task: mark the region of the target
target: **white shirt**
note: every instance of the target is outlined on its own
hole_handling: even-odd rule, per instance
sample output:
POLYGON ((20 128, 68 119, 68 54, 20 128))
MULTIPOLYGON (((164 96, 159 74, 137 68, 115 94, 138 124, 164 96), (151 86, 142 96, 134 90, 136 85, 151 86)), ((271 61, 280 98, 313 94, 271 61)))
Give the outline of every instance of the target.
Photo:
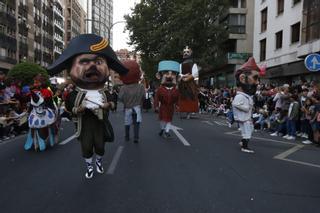
POLYGON ((84 106, 89 109, 95 109, 99 108, 99 104, 101 107, 103 104, 103 95, 97 90, 87 90, 85 98, 83 102, 84 102, 84 106))
POLYGON ((234 119, 237 121, 245 122, 246 121, 250 121, 252 116, 253 101, 252 97, 245 93, 238 91, 232 103, 233 109, 234 119))

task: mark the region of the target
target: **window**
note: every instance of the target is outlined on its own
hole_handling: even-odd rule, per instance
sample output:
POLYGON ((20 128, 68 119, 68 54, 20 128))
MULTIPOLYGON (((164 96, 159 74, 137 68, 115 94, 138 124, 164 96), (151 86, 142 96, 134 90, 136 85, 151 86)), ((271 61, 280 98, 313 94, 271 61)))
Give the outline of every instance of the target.
POLYGON ((6 12, 6 4, 5 4, 2 2, 0 2, 0 11, 5 12, 6 12))
POLYGON ((260 61, 264 61, 266 58, 266 39, 264 39, 260 41, 260 61))
POLYGON ((4 56, 5 58, 6 54, 6 49, 1 47, 0 50, 0 56, 4 56))
POLYGON ((246 0, 241 0, 241 2, 239 3, 241 3, 240 7, 242 8, 246 8, 246 0))
POLYGON ((240 34, 244 34, 246 30, 246 15, 242 14, 231 14, 229 17, 229 32, 231 33, 240 34))
POLYGON ((0 24, 0 33, 5 34, 6 33, 6 29, 5 25, 0 24))
POLYGON ((230 2, 230 6, 233 8, 238 8, 238 0, 231 0, 230 2))
POLYGON ((291 26, 291 43, 294 43, 299 41, 300 39, 300 22, 297 23, 291 26))
POLYGON ((265 9, 261 11, 261 32, 263 32, 267 30, 267 8, 265 8, 265 9))
POLYGON ((276 49, 278 49, 282 48, 283 33, 282 29, 281 31, 280 31, 275 34, 276 36, 276 49))
POLYGON ((293 0, 293 5, 297 4, 298 3, 302 1, 300 0, 293 0))
POLYGON ((313 0, 311 1, 312 0, 304 2, 304 12, 306 15, 306 24, 305 29, 302 30, 306 32, 306 42, 320 38, 320 15, 319 11, 320 5, 320 1, 313 0))
POLYGON ((278 0, 277 3, 277 13, 278 15, 282 13, 283 13, 284 9, 284 0, 278 0))

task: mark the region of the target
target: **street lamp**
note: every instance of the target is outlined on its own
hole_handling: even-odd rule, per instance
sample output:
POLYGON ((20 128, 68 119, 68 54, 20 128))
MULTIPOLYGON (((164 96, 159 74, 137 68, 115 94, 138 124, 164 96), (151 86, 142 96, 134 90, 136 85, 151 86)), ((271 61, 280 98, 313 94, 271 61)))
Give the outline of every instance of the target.
MULTIPOLYGON (((127 23, 124 21, 118 21, 112 24, 110 27, 106 25, 107 24, 98 20, 90 19, 85 19, 84 18, 85 22, 91 21, 94 22, 98 22, 98 23, 103 25, 108 31, 108 40, 110 41, 111 34, 111 30, 116 24, 123 23, 127 23)), ((100 33, 100 28, 99 30, 99 35, 100 33)), ((87 22, 87 26, 88 28, 88 24, 87 22)), ((87 31, 89 31, 88 29, 87 27, 87 31)))

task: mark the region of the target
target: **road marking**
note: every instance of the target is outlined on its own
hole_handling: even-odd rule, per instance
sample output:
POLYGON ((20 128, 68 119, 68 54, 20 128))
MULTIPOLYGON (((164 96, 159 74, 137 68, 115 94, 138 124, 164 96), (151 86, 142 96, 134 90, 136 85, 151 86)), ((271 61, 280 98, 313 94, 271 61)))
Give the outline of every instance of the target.
MULTIPOLYGON (((294 146, 295 144, 293 143, 282 141, 271 139, 267 138, 263 138, 254 136, 251 137, 254 139, 266 141, 269 141, 279 143, 286 144, 294 146)), ((234 134, 239 132, 240 131, 235 131, 231 132, 224 133, 227 134, 235 136, 242 136, 239 134, 234 134)))
POLYGON ((124 147, 123 146, 119 146, 115 154, 109 167, 107 171, 107 174, 111 175, 115 173, 114 172, 116 168, 117 164, 119 160, 124 147))
MULTIPOLYGON (((292 143, 288 142, 271 139, 265 138, 255 137, 251 137, 254 139, 266 141, 268 141, 290 145, 295 146, 288 150, 273 157, 274 159, 281 160, 289 162, 313 167, 320 168, 320 165, 315 164, 301 161, 289 159, 285 158, 297 151, 303 148, 305 146, 303 145, 296 145, 292 143)), ((235 136, 239 136, 238 134, 234 134, 239 132, 240 131, 235 131, 231 132, 224 133, 227 134, 235 136)))
POLYGON ((214 124, 212 122, 208 121, 202 121, 202 122, 212 126, 214 124))
MULTIPOLYGON (((240 131, 238 130, 235 131, 227 132, 224 134, 233 135, 235 136, 235 133, 238 133, 240 131)), ((236 136, 238 136, 237 134, 236 136)))
POLYGON ((60 145, 64 145, 68 143, 77 137, 74 136, 76 135, 73 135, 63 141, 58 144, 60 145))
POLYGON ((305 146, 303 145, 297 145, 288 150, 273 157, 275 159, 286 161, 298 164, 309 166, 313 167, 320 168, 320 165, 315 164, 301 161, 289 159, 285 158, 297 151, 303 148, 305 146))
POLYGON ((183 129, 173 125, 170 126, 172 126, 172 130, 183 144, 186 146, 191 146, 189 142, 188 144, 188 141, 182 136, 178 130, 183 130, 183 129))
POLYGON ((305 146, 303 145, 297 145, 288 150, 282 153, 275 156, 274 158, 277 159, 283 159, 295 152, 303 148, 305 146))
POLYGON ((303 165, 308 166, 319 168, 320 168, 320 165, 310 163, 294 160, 289 159, 283 158, 285 159, 277 159, 280 160, 286 161, 290 162, 303 165))

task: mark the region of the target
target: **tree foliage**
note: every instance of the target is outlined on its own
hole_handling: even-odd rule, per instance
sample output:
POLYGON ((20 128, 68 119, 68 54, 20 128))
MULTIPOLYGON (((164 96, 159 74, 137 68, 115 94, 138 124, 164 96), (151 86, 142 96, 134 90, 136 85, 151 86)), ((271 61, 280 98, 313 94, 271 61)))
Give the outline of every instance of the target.
POLYGON ((141 2, 134 7, 131 15, 126 15, 125 18, 127 22, 127 29, 129 30, 130 44, 135 46, 137 52, 140 52, 142 59, 142 67, 149 77, 153 77, 156 71, 157 63, 161 60, 169 59, 181 61, 183 48, 187 45, 193 49, 194 57, 195 61, 202 67, 214 66, 215 57, 219 54, 220 47, 226 36, 226 27, 218 20, 223 16, 227 4, 227 0, 193 0, 189 1, 181 0, 141 0, 141 2))
POLYGON ((11 79, 20 80, 23 86, 24 85, 28 85, 33 83, 33 79, 37 74, 41 74, 47 78, 48 80, 48 74, 46 70, 37 64, 28 62, 23 62, 14 66, 8 73, 8 78, 11 79))

